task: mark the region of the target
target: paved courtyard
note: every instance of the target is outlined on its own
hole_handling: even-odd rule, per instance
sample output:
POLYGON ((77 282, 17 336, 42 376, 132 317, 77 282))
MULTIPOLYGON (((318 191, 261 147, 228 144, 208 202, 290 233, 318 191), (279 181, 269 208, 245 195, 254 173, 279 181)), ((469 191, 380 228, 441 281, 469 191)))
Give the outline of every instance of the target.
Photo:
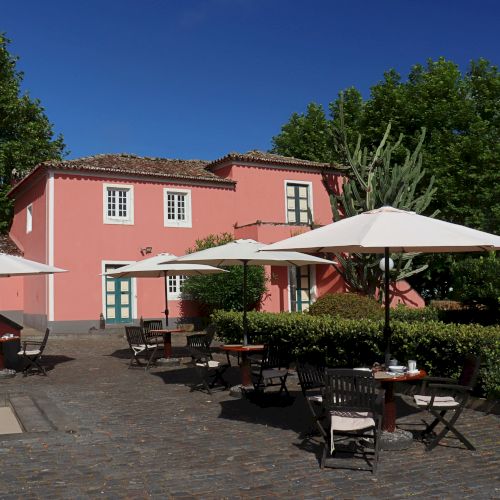
MULTIPOLYGON (((382 452, 377 475, 362 471, 318 469, 318 446, 306 436, 309 427, 308 414, 300 392, 292 382, 293 401, 284 405, 272 400, 260 406, 247 400, 233 398, 225 391, 214 393, 190 392, 189 384, 196 380, 192 368, 185 364, 178 367, 154 367, 147 373, 140 369, 127 369, 128 359, 125 338, 114 335, 63 336, 50 338, 47 349, 48 376, 17 377, 0 381, 0 394, 8 394, 21 405, 33 400, 42 418, 31 415, 31 431, 20 435, 0 436, 0 498, 193 498, 256 498, 279 497, 318 498, 500 498, 499 417, 469 410, 461 416, 460 427, 477 447, 477 452, 470 452, 452 438, 428 454, 418 441, 405 452, 382 452)), ((411 430, 419 428, 422 415, 402 402, 403 417, 399 422, 401 426, 411 430)), ((175 354, 186 356, 184 339, 176 337, 175 354)), ((239 374, 236 368, 228 374, 236 382, 239 374)))

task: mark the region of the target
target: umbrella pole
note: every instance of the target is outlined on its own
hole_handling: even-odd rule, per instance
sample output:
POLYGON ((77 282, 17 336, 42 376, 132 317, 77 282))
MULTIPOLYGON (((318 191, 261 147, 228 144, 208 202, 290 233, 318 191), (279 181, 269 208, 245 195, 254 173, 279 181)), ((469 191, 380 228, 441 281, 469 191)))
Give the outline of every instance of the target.
POLYGON ((164 312, 166 321, 165 328, 168 329, 169 318, 168 301, 168 282, 167 271, 164 271, 164 284, 165 304, 165 308, 164 312))
POLYGON ((247 319, 247 281, 248 261, 243 259, 243 341, 246 346, 248 342, 247 335, 248 328, 247 319))
POLYGON ((384 340, 386 345, 385 350, 385 363, 387 367, 390 359, 391 337, 390 316, 390 308, 389 285, 390 272, 389 265, 389 248, 385 246, 384 253, 384 281, 385 285, 384 290, 385 314, 384 333, 384 340))

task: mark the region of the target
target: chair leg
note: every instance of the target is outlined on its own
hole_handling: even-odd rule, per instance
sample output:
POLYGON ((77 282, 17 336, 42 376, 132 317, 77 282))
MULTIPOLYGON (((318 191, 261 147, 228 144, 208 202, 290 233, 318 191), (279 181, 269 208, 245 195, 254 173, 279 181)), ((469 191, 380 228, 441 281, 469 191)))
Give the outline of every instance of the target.
POLYGON ((459 410, 454 412, 453 417, 448 421, 444 418, 443 411, 439 414, 432 412, 436 416, 436 420, 439 420, 444 426, 440 433, 436 435, 434 439, 427 445, 426 450, 430 451, 435 448, 441 439, 450 431, 466 446, 469 450, 474 451, 475 447, 466 439, 464 435, 457 430, 454 425, 463 410, 459 410))
MULTIPOLYGON (((155 358, 158 346, 158 344, 156 344, 151 354, 148 358, 147 364, 146 365, 145 370, 146 372, 149 368, 152 359, 155 363, 156 361, 157 360, 152 358, 155 358)), ((146 349, 146 354, 149 350, 150 349, 146 349)))

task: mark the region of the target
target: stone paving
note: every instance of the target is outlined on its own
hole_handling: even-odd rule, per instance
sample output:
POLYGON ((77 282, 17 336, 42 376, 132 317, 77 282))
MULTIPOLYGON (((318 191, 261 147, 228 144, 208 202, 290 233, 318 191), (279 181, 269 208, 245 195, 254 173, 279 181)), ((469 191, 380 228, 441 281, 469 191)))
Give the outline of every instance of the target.
MULTIPOLYGON (((377 476, 365 471, 328 469, 320 470, 318 464, 318 446, 305 436, 309 427, 308 414, 300 392, 292 382, 293 402, 281 405, 273 398, 260 406, 247 400, 231 398, 226 390, 215 393, 191 392, 189 387, 196 379, 192 368, 185 364, 178 367, 154 367, 147 373, 141 369, 127 369, 128 354, 123 336, 96 335, 53 337, 49 339, 46 363, 52 365, 47 377, 37 375, 0 380, 1 393, 34 401, 49 424, 20 435, 0 436, 0 498, 196 498, 257 498, 280 497, 317 498, 500 498, 499 463, 499 417, 467 409, 458 425, 477 447, 476 453, 469 451, 451 438, 431 452, 426 452, 422 444, 416 441, 404 452, 382 452, 377 476)), ((423 415, 406 405, 406 416, 397 422, 406 429, 416 429, 423 415)), ((185 356, 183 339, 175 336, 176 354, 185 356)), ((228 375, 236 382, 239 371, 235 368, 228 375)))

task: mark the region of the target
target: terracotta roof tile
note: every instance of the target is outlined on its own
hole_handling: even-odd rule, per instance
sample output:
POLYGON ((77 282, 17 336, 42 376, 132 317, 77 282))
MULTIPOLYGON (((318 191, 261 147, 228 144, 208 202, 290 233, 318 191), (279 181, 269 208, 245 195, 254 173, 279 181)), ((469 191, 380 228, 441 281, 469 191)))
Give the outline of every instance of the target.
POLYGON ((270 165, 297 166, 304 167, 339 170, 343 168, 341 165, 332 164, 324 162, 318 162, 264 152, 256 150, 252 150, 242 154, 243 153, 232 152, 208 164, 206 168, 208 169, 212 169, 224 163, 237 162, 263 163, 270 165))
POLYGON ((11 239, 8 234, 0 234, 0 253, 4 253, 6 254, 18 256, 22 256, 23 254, 17 246, 11 239))
POLYGON ((166 178, 197 180, 228 184, 234 184, 234 181, 219 177, 206 169, 207 162, 200 160, 189 160, 158 158, 142 157, 130 154, 101 154, 92 156, 70 160, 53 160, 44 162, 40 165, 64 170, 87 171, 130 174, 166 178))

